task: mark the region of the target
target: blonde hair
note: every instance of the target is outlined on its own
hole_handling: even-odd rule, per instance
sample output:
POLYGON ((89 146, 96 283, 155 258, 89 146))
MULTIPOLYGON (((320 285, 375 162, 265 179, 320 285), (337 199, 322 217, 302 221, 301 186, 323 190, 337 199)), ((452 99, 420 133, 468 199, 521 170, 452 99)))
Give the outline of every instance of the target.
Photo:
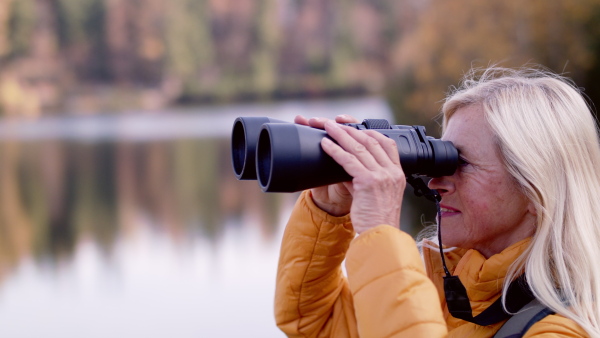
POLYGON ((597 265, 600 255, 600 152, 597 127, 589 108, 577 87, 568 79, 540 68, 509 69, 494 67, 482 70, 474 69, 466 75, 461 85, 449 95, 443 106, 444 127, 457 109, 474 104, 482 105, 485 117, 491 127, 506 168, 535 207, 537 212, 536 230, 529 248, 513 263, 505 280, 504 288, 521 273, 525 272, 530 286, 536 298, 559 314, 575 321, 592 336, 600 336, 600 270, 597 265))

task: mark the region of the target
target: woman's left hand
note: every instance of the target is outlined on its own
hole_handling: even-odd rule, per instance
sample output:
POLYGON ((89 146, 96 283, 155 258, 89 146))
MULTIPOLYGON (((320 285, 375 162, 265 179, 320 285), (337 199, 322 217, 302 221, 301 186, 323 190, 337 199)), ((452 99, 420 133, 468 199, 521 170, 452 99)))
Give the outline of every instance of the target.
POLYGON ((406 179, 400 164, 398 149, 395 141, 378 132, 371 130, 358 131, 354 128, 337 124, 329 120, 325 125, 325 130, 338 144, 326 138, 322 140, 321 145, 325 152, 344 168, 349 175, 353 177, 352 183, 348 187, 353 197, 350 213, 354 229, 359 234, 377 225, 386 224, 399 228, 401 206, 406 183, 406 179))

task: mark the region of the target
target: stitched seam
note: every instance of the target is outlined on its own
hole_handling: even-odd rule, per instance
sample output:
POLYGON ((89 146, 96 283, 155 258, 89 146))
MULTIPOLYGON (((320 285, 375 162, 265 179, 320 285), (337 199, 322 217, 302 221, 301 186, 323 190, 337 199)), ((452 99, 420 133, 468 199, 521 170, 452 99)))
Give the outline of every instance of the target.
MULTIPOLYGON (((302 334, 302 336, 307 337, 307 335, 300 331, 302 327, 301 323, 304 317, 302 316, 301 307, 301 303, 303 298, 303 294, 305 283, 309 268, 312 264, 315 258, 314 253, 316 249, 317 244, 321 236, 322 226, 322 222, 319 226, 319 230, 315 241, 312 248, 311 253, 310 259, 302 276, 298 299, 297 312, 299 316, 298 327, 298 333, 302 334)), ((304 207, 308 208, 308 205, 306 205, 306 201, 304 201, 304 207)), ((311 218, 313 216, 311 212, 311 218)))
MULTIPOLYGON (((310 267, 314 261, 315 258, 320 257, 328 257, 324 255, 315 255, 316 248, 322 235, 323 227, 324 223, 329 223, 335 226, 339 226, 348 222, 337 224, 331 222, 324 218, 321 222, 312 222, 315 223, 319 223, 319 228, 316 239, 314 242, 312 250, 311 249, 310 259, 304 272, 301 281, 298 300, 297 312, 300 318, 298 321, 298 333, 304 337, 308 337, 306 334, 300 331, 302 327, 301 323, 302 323, 304 317, 302 316, 301 307, 300 303, 303 297, 304 287, 307 280, 307 275, 310 267)), ((314 220, 315 215, 311 211, 305 196, 305 200, 303 202, 303 207, 308 209, 308 211, 314 220)))

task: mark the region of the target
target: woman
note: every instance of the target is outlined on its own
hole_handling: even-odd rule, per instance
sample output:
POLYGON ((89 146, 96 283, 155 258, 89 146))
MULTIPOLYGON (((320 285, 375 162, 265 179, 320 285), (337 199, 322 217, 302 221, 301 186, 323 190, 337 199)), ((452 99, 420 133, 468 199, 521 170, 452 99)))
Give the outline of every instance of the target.
MULTIPOLYGON (((443 139, 454 143, 460 154, 460 165, 454 175, 432 179, 428 185, 441 194, 441 239, 445 248, 442 261, 436 240, 426 239, 420 242, 421 252, 412 238, 399 229, 400 207, 406 182, 394 143, 377 132, 353 130, 324 119, 297 118, 295 122, 325 129, 338 144, 323 139, 321 147, 353 177, 352 181, 302 192, 284 234, 278 271, 275 307, 278 326, 291 337, 378 337, 493 337, 506 320, 483 326, 453 317, 449 312, 443 289, 444 268, 458 277, 466 289, 474 316, 479 314, 500 298, 504 301, 511 282, 524 274, 534 297, 556 313, 540 320, 528 330, 526 336, 579 337, 600 335, 600 269, 595 261, 600 255, 600 150, 595 122, 583 98, 573 85, 559 76, 535 69, 517 70, 490 68, 476 78, 473 70, 443 105, 443 139), (346 259, 347 279, 342 272, 341 263, 346 259)), ((350 117, 336 117, 337 122, 357 122, 350 117)))

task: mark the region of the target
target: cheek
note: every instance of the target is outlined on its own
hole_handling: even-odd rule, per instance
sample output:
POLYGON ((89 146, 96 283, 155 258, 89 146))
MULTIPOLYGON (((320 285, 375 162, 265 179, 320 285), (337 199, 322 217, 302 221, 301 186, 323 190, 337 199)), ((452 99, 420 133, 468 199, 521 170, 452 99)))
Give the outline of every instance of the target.
POLYGON ((486 226, 493 222, 494 219, 497 219, 502 216, 502 207, 499 207, 505 203, 499 199, 500 190, 497 186, 483 189, 479 185, 478 189, 473 189, 464 192, 462 200, 463 213, 465 217, 466 224, 465 225, 475 231, 485 229, 486 226))
POLYGON ((506 183, 499 184, 480 186, 477 192, 474 191, 463 199, 463 205, 465 212, 465 225, 469 230, 482 235, 494 233, 500 231, 504 224, 511 224, 515 222, 515 218, 519 217, 521 213, 521 194, 517 191, 512 191, 506 183))
POLYGON ((491 205, 490 201, 485 200, 481 199, 472 199, 466 207, 464 212, 465 216, 465 227, 469 230, 474 232, 478 232, 485 231, 490 224, 492 220, 497 218, 501 215, 496 214, 497 210, 491 205))

